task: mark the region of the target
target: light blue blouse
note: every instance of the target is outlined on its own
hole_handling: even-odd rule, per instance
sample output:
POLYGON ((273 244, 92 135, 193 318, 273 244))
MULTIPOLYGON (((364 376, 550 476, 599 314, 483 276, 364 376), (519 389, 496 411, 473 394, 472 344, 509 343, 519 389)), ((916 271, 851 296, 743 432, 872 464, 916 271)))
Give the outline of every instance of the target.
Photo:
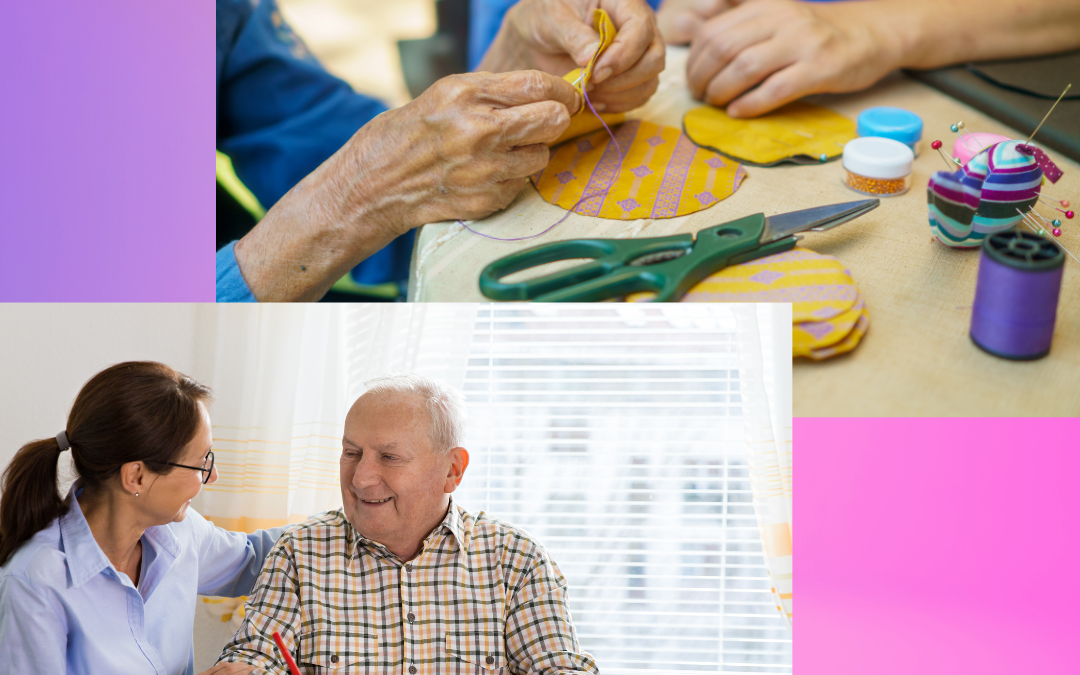
POLYGON ((219 529, 189 507, 184 521, 148 528, 142 537, 143 553, 138 589, 126 574, 117 571, 95 541, 76 498, 77 483, 72 488, 69 511, 21 546, 0 570, 0 653, 4 671, 21 675, 99 675, 111 673, 169 675, 194 674, 192 634, 197 594, 234 597, 249 593, 271 548, 285 528, 265 529, 249 535, 219 529))

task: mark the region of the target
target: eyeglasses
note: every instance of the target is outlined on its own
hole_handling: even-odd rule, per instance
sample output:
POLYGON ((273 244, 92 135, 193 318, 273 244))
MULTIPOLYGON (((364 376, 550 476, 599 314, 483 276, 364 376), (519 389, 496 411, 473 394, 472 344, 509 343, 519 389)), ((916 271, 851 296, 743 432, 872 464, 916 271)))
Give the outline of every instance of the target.
POLYGON ((206 484, 211 476, 214 465, 214 455, 212 451, 209 451, 202 467, 197 467, 173 463, 166 463, 168 465, 202 471, 206 474, 202 483, 206 484), (209 466, 206 465, 208 461, 209 466))

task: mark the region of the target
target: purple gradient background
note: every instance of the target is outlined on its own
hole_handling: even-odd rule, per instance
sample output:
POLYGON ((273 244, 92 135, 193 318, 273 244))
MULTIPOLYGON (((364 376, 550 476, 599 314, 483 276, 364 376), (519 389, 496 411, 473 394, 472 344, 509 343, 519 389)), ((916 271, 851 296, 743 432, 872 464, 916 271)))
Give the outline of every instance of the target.
POLYGON ((214 301, 214 88, 214 8, 210 2, 156 2, 107 0, 103 2, 4 3, 5 39, 1 41, 0 172, 0 301, 214 301))
POLYGON ((1076 579, 1080 501, 1080 420, 944 419, 799 419, 795 421, 797 492, 795 496, 795 571, 798 615, 794 646, 794 672, 800 675, 1074 674, 1080 672, 1074 641, 1080 632, 1080 593, 1076 579))

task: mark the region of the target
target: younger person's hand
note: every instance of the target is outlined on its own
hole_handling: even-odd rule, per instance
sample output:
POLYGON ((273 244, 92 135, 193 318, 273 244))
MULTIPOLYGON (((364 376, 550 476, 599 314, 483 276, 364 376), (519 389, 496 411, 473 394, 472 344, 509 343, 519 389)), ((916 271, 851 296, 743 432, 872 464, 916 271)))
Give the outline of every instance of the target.
POLYGON ((730 9, 737 4, 737 0, 664 0, 656 12, 658 26, 666 43, 673 45, 685 45, 690 43, 699 25, 714 16, 730 9))
POLYGON ((868 87, 897 66, 899 59, 887 28, 875 14, 875 2, 846 2, 813 4, 789 0, 749 0, 700 24, 693 37, 687 67, 688 84, 694 97, 727 110, 732 117, 751 117, 763 114, 809 94, 853 91, 868 87))

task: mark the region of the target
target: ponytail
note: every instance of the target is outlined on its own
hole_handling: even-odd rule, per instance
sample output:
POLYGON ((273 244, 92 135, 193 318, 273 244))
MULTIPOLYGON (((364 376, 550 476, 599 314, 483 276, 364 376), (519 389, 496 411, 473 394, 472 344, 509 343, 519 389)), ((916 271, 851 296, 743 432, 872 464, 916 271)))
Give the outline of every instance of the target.
POLYGON ((210 400, 211 392, 207 387, 161 363, 151 362, 126 362, 109 367, 89 380, 76 397, 63 432, 55 438, 30 442, 21 448, 3 474, 0 501, 0 565, 4 565, 20 546, 68 510, 67 500, 59 494, 58 459, 63 449, 70 447, 74 468, 82 487, 91 496, 107 488, 107 484, 127 462, 141 461, 150 470, 160 474, 172 471, 170 463, 177 462, 184 448, 196 434, 202 421, 199 405, 210 400))
POLYGON ((58 462, 61 451, 56 437, 28 443, 21 448, 3 474, 0 501, 0 565, 4 565, 12 554, 26 541, 66 511, 65 499, 59 494, 58 473, 58 462))

